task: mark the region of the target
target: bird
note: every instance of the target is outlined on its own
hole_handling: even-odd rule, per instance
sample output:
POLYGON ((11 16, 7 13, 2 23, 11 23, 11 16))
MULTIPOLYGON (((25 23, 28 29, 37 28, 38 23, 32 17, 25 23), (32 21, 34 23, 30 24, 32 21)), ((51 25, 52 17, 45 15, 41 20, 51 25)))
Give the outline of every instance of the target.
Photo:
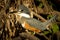
POLYGON ((54 15, 51 19, 46 22, 42 22, 34 18, 32 18, 30 17, 30 13, 28 9, 28 8, 23 5, 20 5, 18 9, 18 13, 16 14, 21 18, 19 20, 21 24, 24 29, 32 31, 38 33, 47 29, 47 27, 46 26, 51 23, 54 21, 52 20, 55 20, 57 16, 58 15, 54 15))

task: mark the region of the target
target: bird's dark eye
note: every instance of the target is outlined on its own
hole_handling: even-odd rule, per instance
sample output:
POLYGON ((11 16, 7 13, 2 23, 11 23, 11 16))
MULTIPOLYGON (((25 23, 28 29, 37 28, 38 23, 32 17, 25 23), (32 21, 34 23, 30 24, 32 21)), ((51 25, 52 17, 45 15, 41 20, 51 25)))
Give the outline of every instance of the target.
POLYGON ((23 11, 22 9, 21 12, 23 11))
POLYGON ((22 12, 24 10, 19 10, 19 12, 22 12))

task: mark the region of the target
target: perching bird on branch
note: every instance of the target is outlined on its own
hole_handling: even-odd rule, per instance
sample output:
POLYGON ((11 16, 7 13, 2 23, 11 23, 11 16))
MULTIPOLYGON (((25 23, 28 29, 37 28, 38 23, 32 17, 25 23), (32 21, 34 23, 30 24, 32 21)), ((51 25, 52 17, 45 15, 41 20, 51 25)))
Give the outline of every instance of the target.
POLYGON ((28 9, 28 7, 27 9, 24 5, 20 5, 19 8, 17 15, 21 16, 20 17, 20 20, 19 20, 23 28, 27 29, 28 30, 36 32, 40 32, 46 30, 48 28, 46 26, 51 23, 54 21, 52 20, 56 20, 55 19, 57 15, 56 15, 46 22, 42 22, 36 19, 32 18, 30 18, 30 14, 28 13, 30 13, 28 9))

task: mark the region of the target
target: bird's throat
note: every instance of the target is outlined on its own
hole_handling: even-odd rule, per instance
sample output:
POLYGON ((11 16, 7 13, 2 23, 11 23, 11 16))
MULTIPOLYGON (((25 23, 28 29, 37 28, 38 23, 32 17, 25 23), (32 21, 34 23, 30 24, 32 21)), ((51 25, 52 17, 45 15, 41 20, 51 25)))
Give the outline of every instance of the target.
POLYGON ((30 15, 29 15, 25 13, 21 13, 17 15, 24 17, 29 18, 30 18, 30 15))

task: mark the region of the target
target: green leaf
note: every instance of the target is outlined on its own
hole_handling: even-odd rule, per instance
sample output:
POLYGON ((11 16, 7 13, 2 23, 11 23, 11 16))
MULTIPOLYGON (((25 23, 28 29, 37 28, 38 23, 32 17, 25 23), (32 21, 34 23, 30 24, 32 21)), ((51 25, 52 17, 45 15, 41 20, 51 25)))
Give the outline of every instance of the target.
POLYGON ((49 31, 44 31, 44 33, 45 35, 49 33, 49 31))
POLYGON ((59 28, 57 24, 55 23, 53 23, 52 26, 53 33, 57 33, 55 32, 59 31, 59 28))
POLYGON ((39 7, 42 8, 43 6, 42 2, 41 4, 40 2, 39 7))
POLYGON ((49 33, 52 33, 51 29, 43 32, 45 35, 49 33))
POLYGON ((52 15, 48 15, 47 18, 48 19, 52 18, 53 16, 52 15))

